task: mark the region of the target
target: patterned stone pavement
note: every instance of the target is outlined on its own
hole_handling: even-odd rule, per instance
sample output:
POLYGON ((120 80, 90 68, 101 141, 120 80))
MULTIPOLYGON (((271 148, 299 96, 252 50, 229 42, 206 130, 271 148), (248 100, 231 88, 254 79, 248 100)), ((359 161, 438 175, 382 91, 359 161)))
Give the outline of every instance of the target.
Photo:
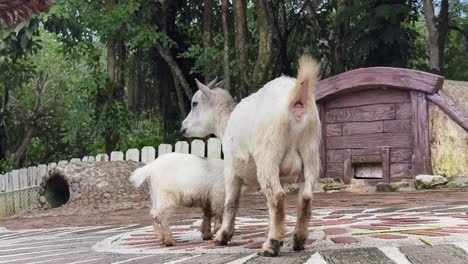
POLYGON ((208 241, 203 241, 198 230, 200 219, 193 219, 171 222, 172 230, 176 239, 176 246, 164 247, 159 243, 150 226, 141 224, 102 226, 67 227, 46 229, 11 230, 0 227, 0 263, 174 263, 297 263, 425 263, 468 263, 468 206, 442 206, 405 208, 391 207, 364 209, 315 209, 310 224, 310 237, 305 252, 291 252, 291 233, 294 227, 295 215, 287 215, 287 237, 279 258, 266 258, 258 255, 265 234, 268 221, 266 215, 241 216, 237 218, 236 231, 232 242, 225 247, 216 247, 208 241), (351 233, 378 230, 427 227, 439 226, 443 229, 427 231, 407 231, 395 233, 360 235, 355 235, 351 233), (430 242, 432 246, 424 244, 420 238, 430 242))

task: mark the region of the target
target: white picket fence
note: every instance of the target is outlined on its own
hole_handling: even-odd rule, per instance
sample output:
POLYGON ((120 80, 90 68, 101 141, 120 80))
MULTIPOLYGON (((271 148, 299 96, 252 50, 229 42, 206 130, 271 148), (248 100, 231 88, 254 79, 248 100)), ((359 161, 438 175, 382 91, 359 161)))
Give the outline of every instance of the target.
POLYGON ((9 215, 24 209, 28 209, 28 203, 32 202, 36 197, 35 190, 49 170, 59 165, 66 164, 69 162, 104 162, 111 161, 130 160, 148 163, 160 156, 164 154, 172 152, 189 153, 202 157, 221 158, 221 144, 218 138, 209 138, 206 143, 201 140, 193 140, 190 144, 185 141, 180 141, 173 145, 169 144, 160 144, 156 149, 151 146, 146 146, 139 150, 135 148, 129 149, 125 152, 117 151, 111 152, 110 157, 106 154, 99 154, 95 156, 86 156, 81 159, 77 158, 72 158, 69 160, 63 160, 47 164, 42 164, 9 172, 5 174, 0 174, 0 216, 9 215))

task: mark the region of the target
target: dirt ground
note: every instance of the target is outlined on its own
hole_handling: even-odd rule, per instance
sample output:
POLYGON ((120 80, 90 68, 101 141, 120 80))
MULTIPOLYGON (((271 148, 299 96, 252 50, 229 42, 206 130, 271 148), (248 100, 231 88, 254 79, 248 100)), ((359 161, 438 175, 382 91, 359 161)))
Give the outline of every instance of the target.
MULTIPOLYGON (((396 207, 406 208, 411 207, 441 205, 464 205, 468 204, 468 190, 458 189, 442 189, 438 190, 407 192, 387 193, 350 193, 346 192, 326 193, 318 193, 314 195, 314 202, 313 209, 319 209, 334 208, 338 209, 396 207)), ((84 210, 73 215, 62 215, 59 209, 55 215, 53 209, 48 211, 49 216, 44 216, 40 214, 26 214, 4 218, 0 218, 0 227, 5 227, 11 229, 44 228, 71 226, 112 225, 129 224, 142 224, 147 225, 152 222, 148 215, 149 210, 145 208, 142 209, 130 209, 102 212, 98 210, 84 210)), ((263 215, 267 214, 266 205, 264 197, 260 195, 247 195, 241 198, 241 203, 239 213, 240 216, 254 215, 263 215)), ((201 217, 201 212, 199 208, 178 208, 173 215, 172 220, 183 220, 201 217)), ((287 196, 287 213, 295 213, 297 196, 295 193, 287 196)))

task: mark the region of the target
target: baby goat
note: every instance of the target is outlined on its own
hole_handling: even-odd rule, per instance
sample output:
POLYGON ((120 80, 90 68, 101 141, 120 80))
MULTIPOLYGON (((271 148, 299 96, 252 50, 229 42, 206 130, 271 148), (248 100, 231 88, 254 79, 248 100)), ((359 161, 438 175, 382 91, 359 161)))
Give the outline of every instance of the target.
POLYGON ((139 187, 145 180, 149 178, 149 186, 152 204, 150 215, 153 219, 153 223, 154 229, 160 240, 165 246, 171 246, 175 244, 168 222, 172 210, 175 206, 196 207, 201 207, 203 211, 203 219, 200 229, 203 240, 208 240, 212 239, 211 225, 211 217, 215 216, 214 234, 220 227, 223 213, 224 199, 225 198, 224 191, 223 160, 219 159, 202 158, 191 154, 175 153, 168 153, 160 157, 143 167, 136 169, 129 178, 135 187, 139 187))

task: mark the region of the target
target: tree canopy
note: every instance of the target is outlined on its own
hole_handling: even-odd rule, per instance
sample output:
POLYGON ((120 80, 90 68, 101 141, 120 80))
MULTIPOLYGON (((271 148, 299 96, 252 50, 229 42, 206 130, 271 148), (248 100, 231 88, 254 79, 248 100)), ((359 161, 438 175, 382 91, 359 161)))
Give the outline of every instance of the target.
MULTIPOLYGON (((19 20, 1 20, 0 37, 0 173, 15 167, 148 145, 157 145, 163 141, 172 142, 182 137, 177 133, 181 121, 187 114, 191 97, 195 90, 194 78, 208 81, 217 76, 227 80, 226 87, 238 100, 256 91, 269 80, 284 74, 294 76, 297 58, 304 53, 310 53, 322 62, 322 79, 359 67, 381 66, 402 67, 434 72, 444 75, 448 79, 468 81, 468 3, 458 0, 400 0, 394 1, 372 0, 305 0, 250 0, 222 1, 168 0, 159 1, 139 0, 110 0, 96 1, 74 0, 57 0, 52 7, 34 12, 49 10, 31 18, 24 17, 19 20)), ((0 5, 1 17, 7 17, 0 5)))

